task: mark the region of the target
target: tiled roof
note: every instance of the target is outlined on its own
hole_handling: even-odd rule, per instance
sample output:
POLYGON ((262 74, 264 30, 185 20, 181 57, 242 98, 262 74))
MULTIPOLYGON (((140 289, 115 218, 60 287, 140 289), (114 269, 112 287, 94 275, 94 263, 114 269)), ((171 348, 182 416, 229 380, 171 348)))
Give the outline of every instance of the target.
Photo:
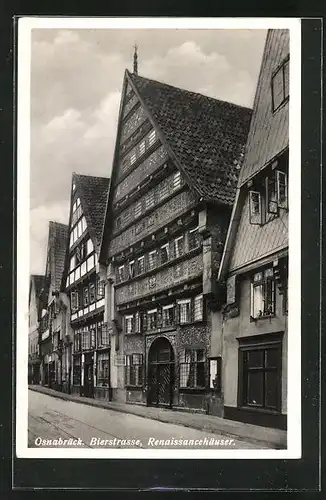
POLYGON ((81 202, 81 205, 86 219, 87 225, 91 235, 95 241, 93 241, 94 246, 100 247, 104 222, 110 179, 105 177, 98 177, 86 175, 75 174, 73 176, 73 181, 75 182, 81 202))
POLYGON ((50 252, 50 281, 53 290, 60 290, 62 277, 64 266, 66 251, 68 240, 68 225, 52 221, 50 221, 49 226, 49 243, 48 252, 50 252))
POLYGON ((249 128, 252 111, 247 108, 218 100, 152 80, 138 76, 127 71, 127 75, 134 85, 135 89, 161 134, 164 141, 172 153, 177 163, 200 196, 206 201, 216 201, 226 204, 232 204, 235 197, 238 176, 249 128))

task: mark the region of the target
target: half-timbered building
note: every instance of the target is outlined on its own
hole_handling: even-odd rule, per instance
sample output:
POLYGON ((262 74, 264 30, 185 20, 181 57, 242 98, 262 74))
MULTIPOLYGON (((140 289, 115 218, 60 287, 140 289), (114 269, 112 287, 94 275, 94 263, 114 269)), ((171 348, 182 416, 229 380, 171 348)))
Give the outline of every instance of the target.
POLYGON ((236 190, 239 168, 249 128, 251 110, 145 78, 125 70, 115 152, 100 259, 102 266, 107 266, 106 305, 108 324, 111 336, 111 383, 113 398, 131 403, 140 403, 154 406, 181 407, 220 413, 220 398, 219 375, 221 352, 221 323, 218 309, 219 293, 216 279, 236 190), (217 397, 210 398, 215 390, 217 397))
POLYGON ((59 222, 49 221, 49 227, 46 266, 44 285, 41 294, 42 312, 39 327, 39 344, 41 360, 41 376, 42 384, 56 389, 61 387, 62 369, 62 365, 61 352, 58 348, 61 342, 63 314, 59 298, 68 234, 68 226, 59 222))
POLYGON ((108 178, 81 175, 74 173, 72 179, 69 225, 69 241, 67 246, 65 266, 61 289, 65 291, 70 301, 70 321, 73 345, 67 344, 64 351, 68 363, 72 358, 72 366, 67 365, 67 376, 70 382, 70 392, 88 397, 109 398, 109 369, 110 345, 107 329, 104 323, 104 286, 100 278, 98 260, 109 182, 108 178))
POLYGON ((254 104, 253 114, 244 161, 240 174, 237 193, 219 274, 219 278, 227 280, 227 303, 224 309, 223 338, 223 372, 224 414, 227 418, 284 429, 286 425, 287 401, 287 301, 288 235, 288 182, 289 138, 289 32, 285 30, 269 30, 267 36, 254 104))

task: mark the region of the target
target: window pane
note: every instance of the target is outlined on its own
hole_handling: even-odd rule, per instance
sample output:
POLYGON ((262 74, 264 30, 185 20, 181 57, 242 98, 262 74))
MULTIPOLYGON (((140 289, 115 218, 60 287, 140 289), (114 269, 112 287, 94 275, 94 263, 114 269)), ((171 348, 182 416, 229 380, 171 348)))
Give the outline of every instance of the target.
POLYGON ((253 286, 253 298, 252 296, 253 304, 253 317, 256 318, 260 316, 263 312, 263 286, 261 285, 255 285, 257 286, 253 286))
POLYGON ((278 378, 276 370, 274 371, 266 372, 265 375, 265 406, 269 408, 277 409, 278 405, 278 393, 277 389, 279 384, 278 382, 278 378))
POLYGON ((247 399, 247 403, 259 406, 263 406, 264 403, 263 398, 263 381, 264 373, 255 371, 253 372, 249 372, 248 375, 247 399))
POLYGON ((263 367, 264 357, 264 351, 262 350, 254 350, 247 353, 247 364, 248 368, 257 367, 263 367))

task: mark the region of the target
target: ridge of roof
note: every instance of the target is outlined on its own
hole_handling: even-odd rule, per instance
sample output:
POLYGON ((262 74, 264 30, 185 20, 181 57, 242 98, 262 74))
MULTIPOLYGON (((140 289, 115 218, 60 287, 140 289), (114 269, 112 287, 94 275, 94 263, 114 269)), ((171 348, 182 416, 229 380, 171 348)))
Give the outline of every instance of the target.
POLYGON ((161 135, 162 142, 188 181, 190 185, 204 201, 217 202, 228 205, 232 205, 235 198, 236 189, 240 167, 242 163, 245 146, 251 120, 252 110, 248 108, 169 85, 158 81, 132 74, 127 69, 126 74, 128 79, 161 135))

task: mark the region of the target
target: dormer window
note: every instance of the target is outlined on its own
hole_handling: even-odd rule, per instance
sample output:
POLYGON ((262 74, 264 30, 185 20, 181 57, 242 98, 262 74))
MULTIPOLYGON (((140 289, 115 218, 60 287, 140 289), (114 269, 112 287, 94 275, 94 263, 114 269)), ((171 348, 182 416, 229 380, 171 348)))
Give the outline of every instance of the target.
POLYGON ((272 106, 274 112, 288 99, 289 95, 289 59, 287 59, 275 72, 272 77, 272 106))

